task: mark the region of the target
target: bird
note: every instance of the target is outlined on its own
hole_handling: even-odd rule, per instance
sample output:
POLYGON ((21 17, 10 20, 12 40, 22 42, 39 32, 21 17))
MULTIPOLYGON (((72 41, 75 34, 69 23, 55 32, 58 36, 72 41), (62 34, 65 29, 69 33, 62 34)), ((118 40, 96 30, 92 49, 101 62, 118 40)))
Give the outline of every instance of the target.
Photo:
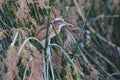
MULTIPOLYGON (((57 33, 58 35, 61 31, 62 27, 69 26, 73 27, 73 25, 67 22, 62 18, 56 18, 52 20, 51 23, 53 23, 49 25, 48 28, 49 28, 48 33, 48 44, 51 42, 49 41, 57 35, 55 34, 57 33), (55 29, 56 31, 57 32, 55 33, 54 29, 55 29), (53 26, 54 28, 53 30, 53 26)), ((39 40, 43 47, 45 47, 46 37, 47 25, 43 25, 39 26, 39 27, 36 32, 35 37, 39 40)))

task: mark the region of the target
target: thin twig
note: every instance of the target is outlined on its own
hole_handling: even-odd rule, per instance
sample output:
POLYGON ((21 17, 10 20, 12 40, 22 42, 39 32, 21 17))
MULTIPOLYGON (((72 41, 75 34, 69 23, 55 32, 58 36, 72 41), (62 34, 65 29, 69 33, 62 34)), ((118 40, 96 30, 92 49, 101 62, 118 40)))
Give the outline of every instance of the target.
POLYGON ((17 39, 19 32, 17 31, 13 40, 10 46, 14 46, 15 43, 17 39))
POLYGON ((27 69, 28 68, 25 68, 24 77, 23 75, 23 80, 25 80, 27 69))

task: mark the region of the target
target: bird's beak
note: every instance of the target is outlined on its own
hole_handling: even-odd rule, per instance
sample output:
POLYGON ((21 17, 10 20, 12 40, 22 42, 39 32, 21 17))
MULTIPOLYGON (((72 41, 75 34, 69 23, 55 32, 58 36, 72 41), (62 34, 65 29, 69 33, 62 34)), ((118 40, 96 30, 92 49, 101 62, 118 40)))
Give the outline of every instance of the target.
POLYGON ((64 22, 60 24, 59 27, 68 26, 73 27, 73 25, 69 23, 65 22, 64 22))

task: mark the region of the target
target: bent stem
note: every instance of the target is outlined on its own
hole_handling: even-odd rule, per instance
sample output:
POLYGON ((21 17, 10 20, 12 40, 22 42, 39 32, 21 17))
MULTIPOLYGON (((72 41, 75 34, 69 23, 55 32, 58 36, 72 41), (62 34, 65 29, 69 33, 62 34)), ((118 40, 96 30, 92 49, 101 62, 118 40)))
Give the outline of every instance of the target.
POLYGON ((23 43, 21 47, 18 52, 18 55, 20 55, 22 51, 22 50, 27 42, 30 42, 28 41, 32 39, 33 40, 39 41, 38 42, 40 41, 36 38, 34 37, 30 37, 26 39, 23 43))

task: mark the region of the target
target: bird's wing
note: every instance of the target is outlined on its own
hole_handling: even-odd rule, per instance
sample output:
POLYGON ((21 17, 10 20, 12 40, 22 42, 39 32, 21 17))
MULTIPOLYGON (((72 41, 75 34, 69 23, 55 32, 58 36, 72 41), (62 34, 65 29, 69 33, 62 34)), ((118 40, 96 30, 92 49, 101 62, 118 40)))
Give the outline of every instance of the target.
MULTIPOLYGON (((46 28, 47 30, 46 25, 43 25, 41 26, 40 27, 36 32, 35 37, 41 41, 46 39, 46 30, 47 32, 46 28)), ((48 36, 49 39, 49 36, 53 30, 49 27, 48 36)), ((51 37, 50 36, 50 38, 51 38, 51 37)))
POLYGON ((46 28, 46 25, 43 25, 39 26, 39 27, 36 32, 35 36, 36 36, 42 31, 46 28))

